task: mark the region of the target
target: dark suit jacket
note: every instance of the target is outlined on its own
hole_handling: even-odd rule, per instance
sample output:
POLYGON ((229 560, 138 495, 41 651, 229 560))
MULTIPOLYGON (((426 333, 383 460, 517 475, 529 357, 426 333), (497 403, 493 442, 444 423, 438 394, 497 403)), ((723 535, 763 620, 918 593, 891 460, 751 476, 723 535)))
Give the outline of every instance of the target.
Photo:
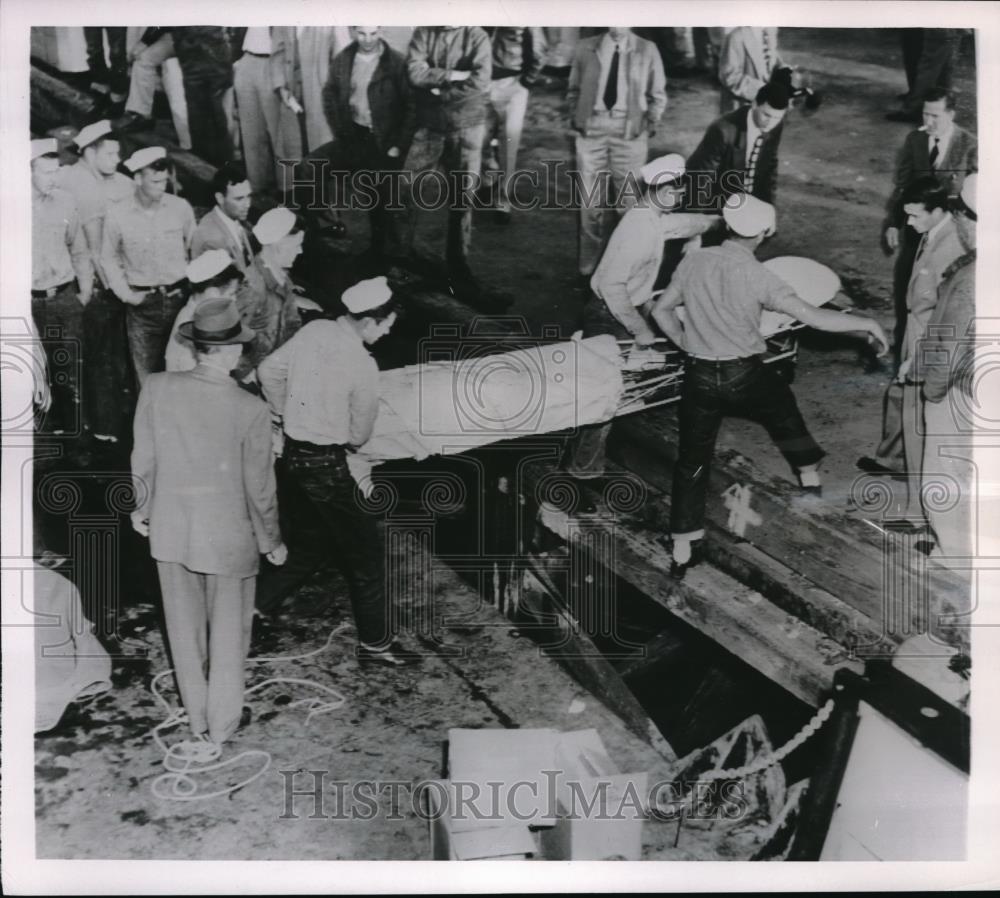
POLYGON ((909 184, 921 177, 934 174, 948 190, 950 195, 957 196, 960 192, 965 178, 969 173, 978 171, 978 151, 976 138, 962 128, 956 126, 944 157, 936 169, 931 168, 929 160, 930 141, 924 128, 915 129, 908 134, 897 158, 894 188, 887 207, 883 230, 890 227, 902 228, 907 220, 903 211, 902 196, 909 184))
MULTIPOLYGON (((689 208, 695 211, 702 209, 717 211, 721 202, 734 193, 743 192, 746 171, 747 119, 753 107, 746 107, 724 114, 710 124, 700 143, 686 163, 690 186, 689 208)), ((783 126, 783 122, 765 135, 759 153, 752 195, 771 204, 775 202, 776 184, 778 168, 778 152, 783 126)))
MULTIPOLYGON (((372 117, 372 131, 379 149, 384 153, 393 146, 399 147, 404 159, 415 129, 414 103, 404 58, 383 40, 381 56, 368 86, 368 99, 372 117)), ((332 59, 326 84, 323 90, 323 108, 333 134, 338 137, 348 134, 352 123, 350 104, 352 68, 359 47, 353 42, 332 59)))

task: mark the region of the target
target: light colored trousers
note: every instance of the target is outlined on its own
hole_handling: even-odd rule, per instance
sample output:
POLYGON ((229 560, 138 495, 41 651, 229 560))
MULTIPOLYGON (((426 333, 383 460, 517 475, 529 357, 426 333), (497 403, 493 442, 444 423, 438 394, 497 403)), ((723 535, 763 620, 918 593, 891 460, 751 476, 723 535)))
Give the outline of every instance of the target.
POLYGON ((256 576, 242 578, 192 572, 180 563, 158 561, 157 565, 169 644, 179 691, 193 734, 207 733, 212 741, 221 744, 237 730, 242 711, 246 659, 250 644, 254 607, 256 576))
MULTIPOLYGON (((168 33, 152 44, 135 59, 131 67, 129 94, 125 106, 126 111, 134 112, 147 118, 152 116, 154 98, 157 87, 161 85, 167 97, 179 144, 182 149, 190 150, 192 146, 188 124, 187 107, 181 70, 175 55, 173 37, 168 33)), ((131 47, 136 41, 130 41, 131 47)))
POLYGON ((576 134, 576 158, 581 194, 578 265, 581 276, 593 273, 621 214, 636 204, 638 198, 639 170, 647 161, 648 139, 645 133, 631 140, 624 139, 625 116, 613 116, 609 113, 594 113, 587 122, 586 135, 576 134), (610 173, 610 183, 605 185, 612 194, 607 197, 605 189, 597 190, 602 173, 610 173), (629 173, 634 178, 635 186, 623 191, 629 173))
POLYGON ((268 191, 277 186, 284 192, 290 190, 293 173, 280 164, 281 160, 298 161, 302 155, 302 139, 298 118, 282 102, 270 79, 270 59, 245 53, 234 65, 234 88, 244 161, 250 183, 255 192, 268 191))
POLYGON ((923 463, 925 426, 924 421, 924 402, 920 385, 898 383, 894 380, 890 383, 884 399, 883 414, 883 437, 877 452, 877 459, 889 467, 896 467, 897 460, 901 457, 903 470, 907 478, 907 500, 903 515, 908 519, 918 521, 924 518, 920 500, 920 486, 923 463))
POLYGON ((967 408, 970 403, 952 389, 942 402, 924 402, 926 433, 923 461, 922 494, 926 516, 936 536, 937 548, 942 556, 964 558, 976 552, 974 525, 978 496, 976 472, 972 459, 972 434, 956 422, 955 408, 967 408))
POLYGON ((508 200, 508 180, 517 169, 517 159, 530 90, 521 84, 517 76, 492 80, 489 91, 490 107, 496 120, 500 149, 501 167, 500 198, 503 202, 508 200))

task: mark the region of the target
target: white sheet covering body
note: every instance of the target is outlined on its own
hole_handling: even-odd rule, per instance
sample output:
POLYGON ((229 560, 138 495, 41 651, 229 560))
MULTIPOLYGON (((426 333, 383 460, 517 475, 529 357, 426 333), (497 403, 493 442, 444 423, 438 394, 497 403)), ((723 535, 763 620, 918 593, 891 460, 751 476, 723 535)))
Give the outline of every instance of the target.
POLYGON ((623 390, 621 350, 613 336, 603 335, 581 340, 536 346, 504 353, 469 355, 457 360, 427 363, 382 372, 380 382, 382 393, 373 436, 348 460, 354 478, 363 484, 373 466, 390 459, 413 458, 419 460, 432 455, 455 454, 506 439, 553 432, 609 420, 615 415, 623 390))

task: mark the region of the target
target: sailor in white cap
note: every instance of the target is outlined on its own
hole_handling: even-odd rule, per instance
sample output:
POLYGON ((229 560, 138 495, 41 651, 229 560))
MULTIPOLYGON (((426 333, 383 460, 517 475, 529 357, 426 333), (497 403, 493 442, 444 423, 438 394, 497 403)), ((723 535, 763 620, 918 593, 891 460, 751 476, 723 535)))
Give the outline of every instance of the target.
MULTIPOLYGON (((410 662, 395 639, 386 603, 383 541, 373 515, 358 505, 356 486, 347 466, 347 455, 366 442, 372 433, 379 406, 379 371, 367 348, 388 333, 397 319, 396 305, 385 276, 359 282, 343 293, 342 301, 348 312, 335 320, 323 319, 310 322, 258 366, 258 379, 275 419, 282 424, 285 438, 284 463, 288 476, 326 525, 350 586, 351 604, 360 643, 358 657, 364 662, 394 667, 410 662)), ((299 564, 294 543, 290 565, 299 564)))
POLYGON ((115 442, 128 425, 122 400, 127 378, 128 354, 124 339, 124 312, 121 304, 109 289, 108 281, 101 268, 104 224, 108 208, 131 197, 135 188, 132 181, 117 170, 120 160, 119 142, 107 119, 84 126, 72 141, 81 154, 79 161, 60 169, 59 185, 74 197, 91 259, 97 278, 86 312, 84 355, 87 361, 83 371, 85 402, 93 435, 99 440, 115 442))
POLYGON ((241 722, 245 662, 250 640, 260 554, 279 566, 288 555, 280 533, 268 408, 239 387, 230 376, 246 343, 254 338, 231 299, 216 298, 203 303, 182 330, 195 346, 199 363, 192 371, 153 373, 145 380, 136 409, 131 467, 139 501, 131 517, 135 531, 149 538, 150 553, 157 563, 167 634, 177 683, 190 728, 196 736, 221 745, 235 732, 241 722))
POLYGON ((302 252, 304 234, 297 226, 297 216, 287 207, 278 206, 266 212, 259 218, 252 231, 261 248, 245 272, 246 282, 238 297, 238 304, 244 319, 257 331, 257 337, 248 349, 242 362, 241 375, 247 375, 271 352, 290 338, 303 325, 299 306, 304 302, 315 308, 315 304, 301 298, 289 273, 296 259, 302 252))
POLYGON ((243 282, 243 276, 230 255, 223 249, 207 250, 191 261, 187 267, 187 276, 190 292, 190 297, 175 319, 165 353, 165 366, 167 371, 191 370, 196 364, 196 355, 192 341, 180 335, 181 326, 192 320, 198 307, 210 300, 222 298, 235 298, 238 289, 243 282))
POLYGON ((652 314, 669 338, 687 354, 679 411, 679 442, 671 495, 672 575, 679 580, 701 558, 706 492, 717 433, 725 415, 746 415, 761 422, 796 473, 802 491, 819 495, 821 488, 816 466, 825 454, 810 435, 787 382, 762 359, 766 346, 759 327, 763 308, 785 314, 812 327, 831 332, 865 331, 876 339, 881 355, 889 350, 888 339, 874 319, 814 308, 801 300, 791 287, 756 259, 754 252, 775 228, 774 206, 747 194, 733 194, 722 209, 728 233, 721 246, 696 249, 686 254, 652 314), (676 311, 684 303, 683 325, 676 311))
POLYGON ((31 140, 32 230, 32 314, 38 333, 52 336, 43 343, 47 355, 52 386, 52 403, 45 427, 55 433, 80 434, 86 421, 86 409, 81 407, 80 350, 84 335, 84 307, 91 298, 93 270, 75 201, 71 195, 57 186, 60 165, 57 140, 51 138, 31 140))
MULTIPOLYGON (((590 281, 591 294, 583 310, 583 333, 585 337, 611 333, 620 339, 633 339, 637 348, 648 348, 657 336, 650 318, 654 289, 664 255, 665 242, 672 240, 687 240, 700 245, 700 235, 718 223, 719 216, 675 212, 685 192, 685 165, 683 156, 669 153, 646 164, 640 171, 646 186, 644 197, 636 206, 626 212, 617 226, 590 281)), ((580 480, 597 478, 604 474, 605 446, 611 424, 584 427, 570 447, 565 467, 567 473, 580 480)), ((586 513, 595 509, 586 503, 579 508, 586 513)))
POLYGON ((134 175, 135 189, 130 198, 110 208, 106 217, 101 258, 103 271, 113 292, 125 304, 128 339, 133 364, 140 386, 148 374, 163 369, 165 350, 174 318, 186 301, 186 272, 189 248, 195 227, 194 213, 188 201, 167 192, 169 161, 164 147, 146 147, 134 152, 124 164, 134 175))
POLYGON ((975 372, 975 281, 977 210, 977 173, 966 176, 959 197, 953 201, 952 212, 959 238, 965 251, 944 273, 938 289, 938 300, 928 322, 926 336, 922 346, 925 438, 921 495, 927 499, 935 496, 938 501, 925 501, 924 510, 936 542, 929 554, 943 566, 962 569, 962 561, 974 552, 974 534, 975 472, 970 451, 955 450, 956 446, 969 446, 980 418, 973 380, 975 372))

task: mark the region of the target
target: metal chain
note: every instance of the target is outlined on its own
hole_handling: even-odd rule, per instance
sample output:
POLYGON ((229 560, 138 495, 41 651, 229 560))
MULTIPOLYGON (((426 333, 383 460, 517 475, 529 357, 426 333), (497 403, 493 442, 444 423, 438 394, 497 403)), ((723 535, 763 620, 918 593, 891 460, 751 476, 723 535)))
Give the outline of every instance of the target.
MULTIPOLYGON (((836 702, 831 698, 821 707, 801 730, 781 747, 766 757, 736 768, 710 771, 699 776, 699 781, 732 780, 747 779, 762 772, 779 763, 813 736, 831 716, 836 702)), ((659 812, 678 810, 692 804, 695 799, 695 791, 693 790, 686 799, 670 803, 665 807, 658 807, 659 812)))

